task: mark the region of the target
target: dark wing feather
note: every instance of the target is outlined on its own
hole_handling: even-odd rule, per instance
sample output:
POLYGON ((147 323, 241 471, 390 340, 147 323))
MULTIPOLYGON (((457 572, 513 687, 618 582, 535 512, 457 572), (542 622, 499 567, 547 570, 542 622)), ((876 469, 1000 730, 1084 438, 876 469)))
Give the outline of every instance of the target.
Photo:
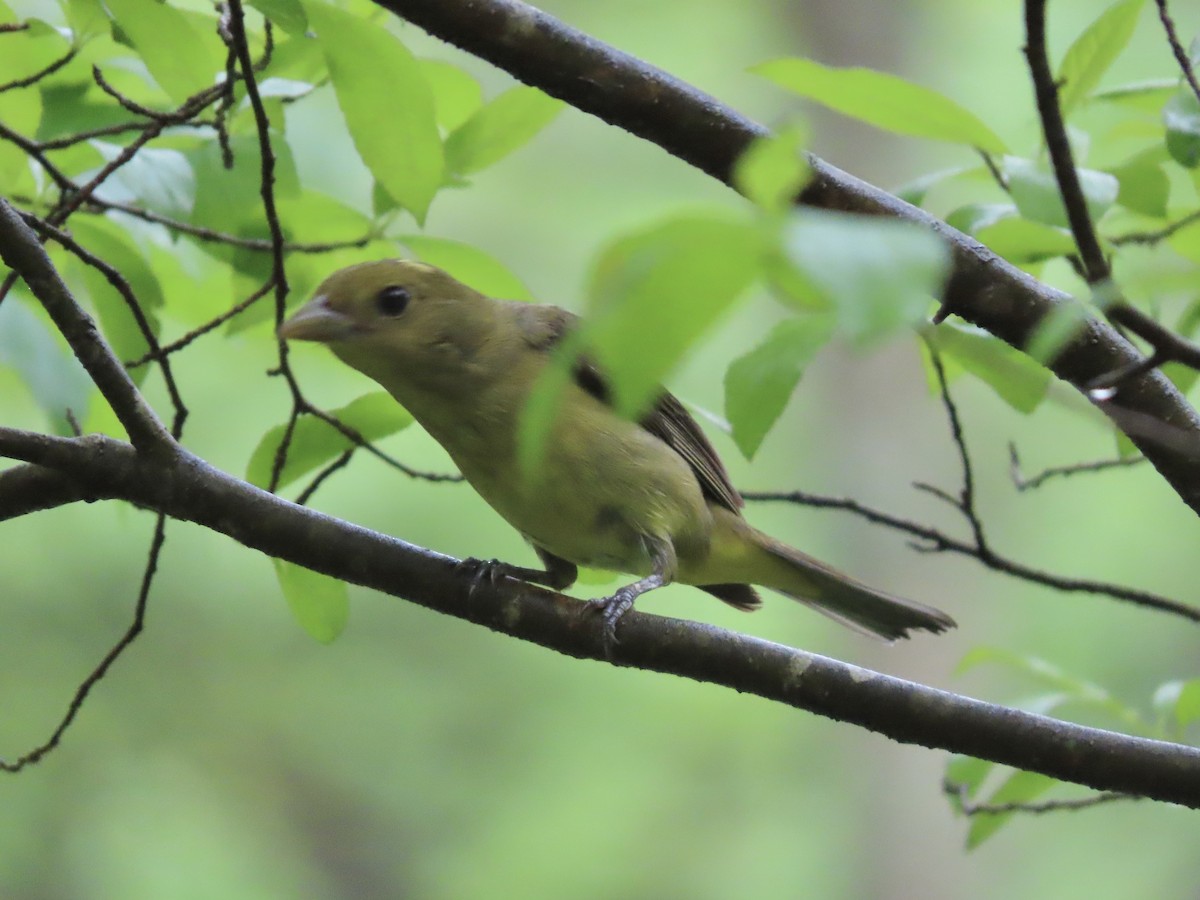
MULTIPOLYGON (((653 407, 638 421, 641 426, 667 444, 687 462, 695 474, 706 497, 736 514, 745 503, 732 483, 719 457, 702 430, 679 400, 668 392, 662 391, 653 407)), ((525 318, 525 335, 531 346, 548 352, 561 343, 578 321, 573 314, 555 307, 535 307, 526 305, 532 314, 525 318)), ((573 374, 576 385, 606 405, 611 403, 611 393, 603 374, 591 359, 582 355, 575 363, 573 374)))

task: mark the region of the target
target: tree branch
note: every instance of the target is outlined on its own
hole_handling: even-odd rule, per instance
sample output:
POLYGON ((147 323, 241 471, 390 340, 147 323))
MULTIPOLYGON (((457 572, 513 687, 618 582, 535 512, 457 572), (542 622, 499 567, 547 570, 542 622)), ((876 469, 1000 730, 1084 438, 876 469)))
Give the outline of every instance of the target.
MULTIPOLYGON (((901 742, 941 748, 1045 774, 1105 791, 1119 791, 1200 808, 1200 749, 1089 728, 937 690, 816 655, 710 626, 635 612, 621 620, 615 663, 730 687, 871 730, 901 742)), ((119 499, 221 532, 254 549, 360 585, 366 586, 574 657, 604 660, 605 646, 601 622, 578 601, 507 578, 469 590, 455 560, 296 505, 221 472, 181 448, 149 458, 127 444, 101 435, 61 439, 0 427, 0 454, 62 470, 91 496, 119 499)))
MULTIPOLYGON (((507 71, 515 77, 656 145, 728 185, 734 163, 750 142, 768 131, 706 94, 641 61, 580 32, 519 0, 374 0, 378 4, 440 38, 507 71)), ((954 312, 1021 350, 1045 317, 1072 298, 1039 282, 974 240, 925 212, 816 158, 810 158, 814 178, 799 197, 801 204, 903 219, 925 226, 944 238, 952 252, 954 268, 943 295, 943 316, 954 312)), ((1096 403, 1124 431, 1131 421, 1156 420, 1181 439, 1164 442, 1158 429, 1135 428, 1129 437, 1190 507, 1200 514, 1200 417, 1167 379, 1153 370, 1122 383, 1121 404, 1096 403)), ((1142 356, 1109 324, 1089 318, 1078 335, 1049 366, 1058 376, 1084 391, 1097 378, 1138 361, 1142 356)))

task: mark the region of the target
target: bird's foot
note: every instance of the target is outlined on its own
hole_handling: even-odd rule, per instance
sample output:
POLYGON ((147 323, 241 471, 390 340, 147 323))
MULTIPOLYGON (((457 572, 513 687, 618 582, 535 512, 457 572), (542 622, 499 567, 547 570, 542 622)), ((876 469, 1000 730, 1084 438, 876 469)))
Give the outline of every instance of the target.
POLYGON ((616 634, 616 627, 621 618, 633 607, 638 592, 630 586, 619 588, 612 596, 587 600, 584 608, 590 613, 600 615, 602 624, 602 640, 606 658, 612 660, 615 646, 619 643, 616 634))
POLYGON ((492 587, 497 586, 499 579, 508 575, 507 565, 497 559, 485 560, 472 557, 461 560, 457 565, 455 569, 471 576, 467 594, 468 602, 472 600, 482 584, 486 581, 492 587))

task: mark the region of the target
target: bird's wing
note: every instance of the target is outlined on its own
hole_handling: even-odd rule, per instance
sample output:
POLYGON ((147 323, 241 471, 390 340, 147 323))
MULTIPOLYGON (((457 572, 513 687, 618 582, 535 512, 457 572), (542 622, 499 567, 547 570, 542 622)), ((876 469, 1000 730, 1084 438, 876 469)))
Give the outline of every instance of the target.
MULTIPOLYGON (((719 456, 696 421, 676 397, 665 390, 659 394, 650 410, 638 421, 641 426, 664 442, 683 458, 694 472, 706 497, 737 514, 745 503, 732 482, 719 456)), ((527 341, 533 348, 549 352, 559 346, 580 320, 574 314, 556 307, 541 307, 538 311, 551 310, 551 315, 524 316, 524 332, 527 341)), ((576 384, 586 392, 602 402, 611 405, 611 391, 603 373, 590 357, 582 355, 574 362, 573 375, 576 384)))

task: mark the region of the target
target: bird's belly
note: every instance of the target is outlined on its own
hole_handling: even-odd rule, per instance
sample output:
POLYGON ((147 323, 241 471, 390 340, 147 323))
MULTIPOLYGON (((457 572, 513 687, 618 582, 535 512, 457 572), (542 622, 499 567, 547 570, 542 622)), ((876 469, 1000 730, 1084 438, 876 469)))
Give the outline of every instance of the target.
POLYGON ((711 515, 694 474, 681 456, 633 424, 620 421, 617 428, 594 433, 576 428, 569 433, 552 435, 533 474, 524 478, 512 459, 475 457, 459 463, 465 477, 487 502, 533 544, 578 565, 642 575, 650 572, 652 544, 665 540, 682 554, 705 542, 711 529, 711 515))

